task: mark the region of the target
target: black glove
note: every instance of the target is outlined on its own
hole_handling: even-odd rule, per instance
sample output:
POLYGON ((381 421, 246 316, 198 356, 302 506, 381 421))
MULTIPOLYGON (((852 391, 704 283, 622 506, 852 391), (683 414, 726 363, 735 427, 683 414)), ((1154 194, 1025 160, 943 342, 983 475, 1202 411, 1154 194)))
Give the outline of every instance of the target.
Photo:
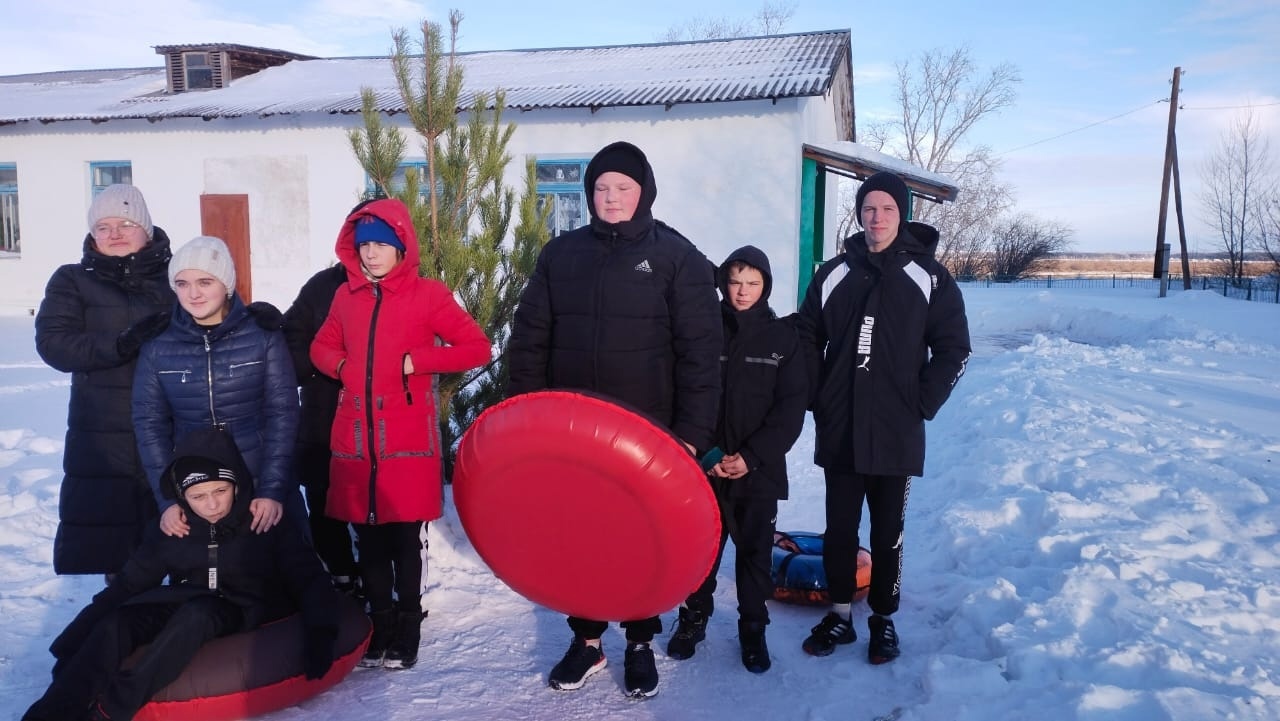
POLYGON ((246 308, 248 312, 253 318, 259 327, 268 331, 281 329, 283 326, 284 318, 281 312, 273 305, 269 303, 261 301, 257 301, 249 304, 246 308))
POLYGON ((309 628, 306 632, 306 639, 304 645, 304 667, 305 677, 310 680, 320 679, 328 672, 334 661, 334 650, 336 635, 333 629, 325 628, 309 628))
POLYGON ((123 357, 130 359, 137 355, 143 344, 159 335, 169 326, 172 312, 164 311, 140 319, 119 334, 116 343, 118 353, 123 357))

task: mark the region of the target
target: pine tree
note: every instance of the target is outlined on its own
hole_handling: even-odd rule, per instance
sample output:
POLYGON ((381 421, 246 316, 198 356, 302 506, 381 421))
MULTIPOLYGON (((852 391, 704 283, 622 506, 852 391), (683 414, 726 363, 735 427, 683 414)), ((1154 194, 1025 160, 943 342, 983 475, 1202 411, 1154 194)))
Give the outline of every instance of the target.
POLYGON ((398 198, 408 206, 420 243, 420 274, 445 282, 495 345, 491 363, 471 372, 438 376, 437 395, 446 479, 451 473, 456 443, 465 429, 486 408, 500 400, 507 376, 505 346, 518 298, 549 235, 546 224, 549 207, 539 208, 534 160, 526 162, 525 185, 517 206, 515 192, 503 184, 503 175, 511 160, 507 147, 516 125, 503 121, 504 93, 473 93, 465 125, 458 120, 463 91, 463 70, 457 61, 456 44, 462 13, 450 12, 450 51, 442 51, 442 31, 437 23, 423 22, 421 48, 415 48, 404 28, 393 33, 392 67, 411 127, 420 138, 427 162, 425 177, 407 172, 402 186, 395 181, 409 141, 399 127, 386 123, 376 108, 376 93, 366 87, 362 92, 363 127, 349 132, 353 152, 376 186, 375 195, 398 198), (519 212, 512 232, 513 209, 519 212))

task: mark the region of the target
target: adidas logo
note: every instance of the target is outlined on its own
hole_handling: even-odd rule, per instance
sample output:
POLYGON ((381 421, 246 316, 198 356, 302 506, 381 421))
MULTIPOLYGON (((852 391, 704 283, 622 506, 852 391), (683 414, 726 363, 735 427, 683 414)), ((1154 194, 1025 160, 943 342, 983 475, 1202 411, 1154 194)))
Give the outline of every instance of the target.
POLYGON ((653 272, 651 267, 647 259, 645 259, 634 267, 634 270, 649 273, 653 272))

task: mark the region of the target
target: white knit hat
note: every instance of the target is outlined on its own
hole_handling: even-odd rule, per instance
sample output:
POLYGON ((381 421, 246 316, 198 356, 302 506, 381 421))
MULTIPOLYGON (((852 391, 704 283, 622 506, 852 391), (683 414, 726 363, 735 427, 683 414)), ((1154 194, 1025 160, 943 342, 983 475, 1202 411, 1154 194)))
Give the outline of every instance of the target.
POLYGON ((152 238, 153 226, 143 194, 135 186, 127 184, 114 184, 105 188, 97 194, 90 205, 87 216, 90 230, 105 218, 120 218, 134 222, 144 229, 148 238, 152 238))
POLYGON ((168 266, 169 285, 176 291, 176 275, 185 270, 199 270, 214 276, 226 286, 228 298, 235 292, 236 272, 231 254, 223 240, 209 236, 197 236, 174 252, 168 266))

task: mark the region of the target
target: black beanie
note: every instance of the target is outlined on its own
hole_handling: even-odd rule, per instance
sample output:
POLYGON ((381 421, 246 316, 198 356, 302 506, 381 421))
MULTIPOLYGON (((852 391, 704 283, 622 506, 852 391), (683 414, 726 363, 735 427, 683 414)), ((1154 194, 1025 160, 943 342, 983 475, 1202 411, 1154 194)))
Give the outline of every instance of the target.
POLYGON ((880 191, 888 193, 896 202, 900 217, 905 221, 909 207, 909 189, 901 177, 894 173, 886 171, 882 171, 874 174, 863 181, 856 194, 855 210, 859 222, 861 222, 861 212, 866 195, 873 191, 880 191))
MULTIPOLYGON (((595 156, 590 163, 592 175, 588 180, 593 185, 600 176, 607 172, 618 172, 632 179, 639 185, 643 186, 645 181, 645 160, 627 145, 618 143, 606 147, 595 156)), ((588 192, 592 191, 592 187, 587 187, 588 192)))
POLYGON ((234 471, 215 460, 199 456, 185 456, 175 459, 171 467, 172 477, 179 494, 183 494, 190 488, 198 484, 210 481, 225 481, 236 484, 236 477, 234 471))

